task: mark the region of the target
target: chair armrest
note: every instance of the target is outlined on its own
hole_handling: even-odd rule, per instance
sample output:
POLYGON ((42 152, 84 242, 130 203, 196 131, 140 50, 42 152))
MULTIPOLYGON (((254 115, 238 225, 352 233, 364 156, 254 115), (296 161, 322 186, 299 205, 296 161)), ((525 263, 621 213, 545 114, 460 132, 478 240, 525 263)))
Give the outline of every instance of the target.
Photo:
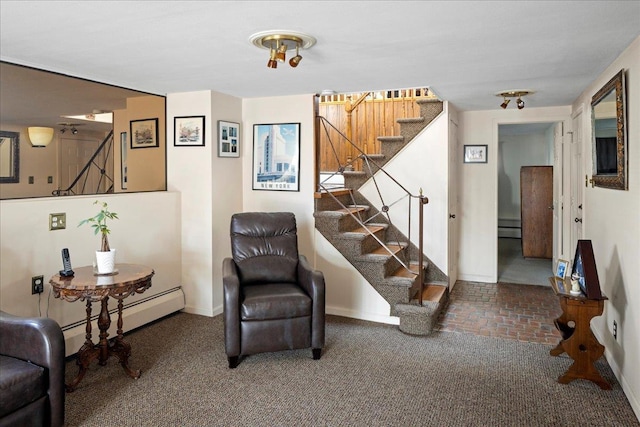
POLYGON ((223 281, 223 299, 224 321, 225 347, 228 357, 240 356, 240 282, 236 265, 233 258, 224 258, 222 271, 223 281))
POLYGON ((65 342, 61 328, 55 320, 48 318, 22 317, 16 316, 0 311, 0 354, 28 361, 36 365, 46 367, 49 378, 49 396, 51 407, 51 420, 53 426, 62 426, 64 419, 64 398, 65 342))
POLYGON ((323 348, 325 340, 325 285, 324 276, 321 271, 313 269, 304 255, 299 255, 298 272, 297 270, 299 283, 312 300, 312 348, 323 348))

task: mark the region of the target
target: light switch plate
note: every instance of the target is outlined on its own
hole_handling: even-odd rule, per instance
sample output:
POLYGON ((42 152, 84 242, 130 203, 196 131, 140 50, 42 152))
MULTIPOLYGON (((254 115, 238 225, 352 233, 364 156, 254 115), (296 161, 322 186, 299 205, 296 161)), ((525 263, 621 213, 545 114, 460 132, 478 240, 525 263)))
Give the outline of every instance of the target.
POLYGON ((66 213, 53 213, 49 215, 49 227, 50 231, 57 230, 65 229, 66 227, 66 213))

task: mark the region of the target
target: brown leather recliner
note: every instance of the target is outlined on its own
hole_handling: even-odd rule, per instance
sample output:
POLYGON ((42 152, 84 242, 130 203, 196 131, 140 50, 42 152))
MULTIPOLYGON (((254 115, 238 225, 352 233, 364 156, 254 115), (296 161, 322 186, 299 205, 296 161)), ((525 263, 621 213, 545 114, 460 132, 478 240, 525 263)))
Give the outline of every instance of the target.
POLYGON ((312 269, 306 258, 298 253, 296 220, 293 213, 283 212, 264 213, 259 211, 233 214, 230 228, 232 257, 223 260, 223 272, 225 348, 230 368, 236 368, 242 356, 260 353, 312 347, 313 360, 320 359, 325 339, 325 284, 322 272, 312 269))
POLYGON ((63 426, 64 419, 65 386, 64 382, 65 364, 65 344, 62 331, 57 322, 49 318, 19 317, 0 311, 0 426, 63 426))

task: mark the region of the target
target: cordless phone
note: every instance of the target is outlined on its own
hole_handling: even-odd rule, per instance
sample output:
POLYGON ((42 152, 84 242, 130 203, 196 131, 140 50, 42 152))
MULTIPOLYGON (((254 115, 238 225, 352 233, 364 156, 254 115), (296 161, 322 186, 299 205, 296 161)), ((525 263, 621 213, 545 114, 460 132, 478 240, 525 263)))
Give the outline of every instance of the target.
POLYGON ((67 277, 75 276, 71 266, 69 251, 66 247, 62 251, 63 270, 60 271, 60 276, 67 277))

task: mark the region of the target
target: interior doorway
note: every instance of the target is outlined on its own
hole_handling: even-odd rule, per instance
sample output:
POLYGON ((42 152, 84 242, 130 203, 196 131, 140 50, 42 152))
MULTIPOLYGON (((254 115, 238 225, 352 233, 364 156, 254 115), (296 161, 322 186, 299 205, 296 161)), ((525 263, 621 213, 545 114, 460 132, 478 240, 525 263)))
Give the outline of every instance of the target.
MULTIPOLYGON (((553 259, 544 255, 540 257, 523 257, 523 229, 522 212, 523 206, 521 188, 521 171, 523 167, 536 166, 554 167, 555 130, 556 124, 552 122, 538 123, 506 124, 498 125, 498 257, 498 282, 549 286, 548 277, 553 274, 553 259)), ((553 204, 543 207, 542 214, 552 215, 553 204)), ((554 242, 554 230, 545 230, 547 239, 554 242)), ((533 233, 529 232, 525 233, 525 238, 533 233)), ((527 202, 531 196, 525 195, 527 202)))

